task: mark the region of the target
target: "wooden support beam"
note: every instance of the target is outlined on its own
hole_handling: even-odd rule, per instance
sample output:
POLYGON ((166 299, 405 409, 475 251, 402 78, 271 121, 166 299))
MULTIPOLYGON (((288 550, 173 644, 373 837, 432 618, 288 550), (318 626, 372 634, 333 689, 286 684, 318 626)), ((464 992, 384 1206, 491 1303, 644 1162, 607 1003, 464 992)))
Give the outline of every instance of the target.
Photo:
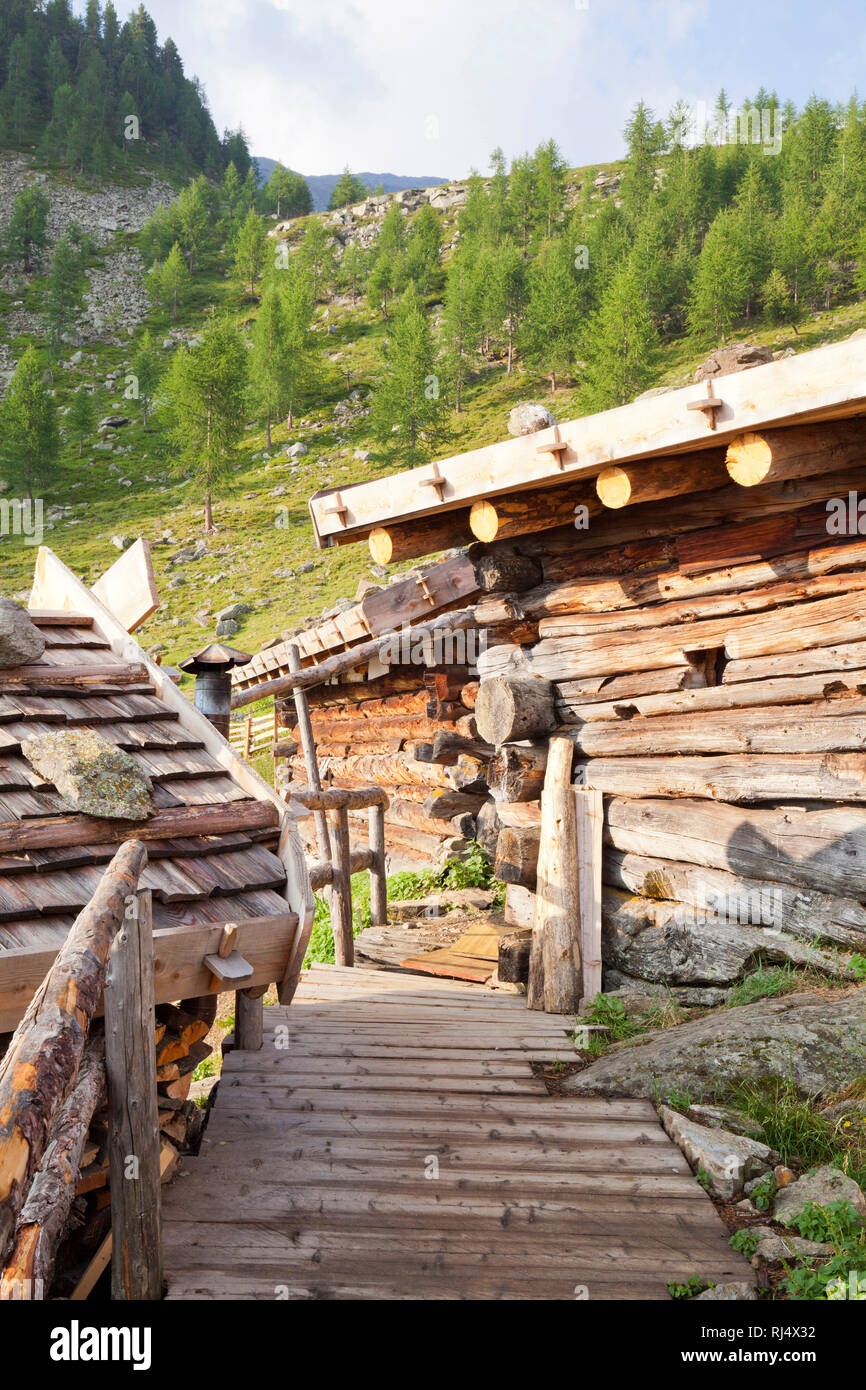
POLYGON ((89 1024, 99 1004, 110 946, 124 914, 126 901, 134 890, 147 858, 145 847, 137 841, 121 846, 105 873, 90 903, 82 910, 54 960, 42 958, 28 1006, 0 1064, 0 1264, 4 1258, 31 1180, 38 1166, 58 1112, 76 1079, 89 1024))
POLYGON ((278 827, 279 815, 273 803, 250 801, 181 807, 158 812, 146 821, 126 821, 82 815, 41 817, 0 825, 0 853, 33 852, 41 849, 86 846, 223 834, 278 827))
POLYGON ((726 451, 727 472, 734 481, 744 487, 781 482, 790 479, 824 474, 864 462, 866 452, 866 431, 860 419, 814 426, 798 426, 744 433, 731 440, 726 451))
POLYGON ((335 961, 337 965, 352 966, 354 962, 354 941, 350 865, 350 845, 348 811, 343 807, 332 812, 333 875, 331 883, 331 920, 335 951, 335 961))
POLYGON ((506 540, 557 526, 575 525, 576 519, 589 518, 602 514, 603 507, 591 486, 584 481, 563 486, 530 489, 503 496, 481 499, 474 503, 468 516, 472 534, 477 540, 487 543, 506 540))
POLYGON ((371 556, 376 564, 388 565, 432 555, 444 549, 468 544, 472 538, 469 522, 469 508, 450 510, 443 514, 420 518, 402 525, 398 523, 376 526, 369 534, 368 545, 371 556))
POLYGON ((601 792, 579 786, 572 789, 576 814, 576 842, 581 943, 582 993, 585 998, 593 999, 602 989, 602 866, 603 804, 601 792))
POLYGON ((263 996, 255 990, 242 990, 235 993, 235 1044, 237 1049, 250 1051, 262 1049, 263 1043, 263 996))
POLYGON ((527 999, 528 1008, 559 1014, 575 1014, 581 998, 582 977, 575 800, 570 783, 573 750, 568 739, 555 738, 550 741, 546 776, 541 798, 541 836, 527 999))
POLYGON ((106 1069, 108 1096, 110 1181, 112 1225, 112 1297, 116 1300, 139 1301, 163 1298, 160 1214, 160 1141, 156 1083, 153 944, 150 890, 140 890, 131 901, 111 951, 105 994, 106 1069))
MULTIPOLYGON (((304 692, 301 688, 295 687, 293 693, 299 733, 308 782, 313 791, 321 792, 321 782, 314 738, 309 710, 304 692)), ((319 857, 323 862, 329 860, 331 852, 327 820, 324 810, 314 810, 316 834, 319 857)), ((290 644, 288 654, 290 670, 294 673, 300 672, 301 667, 300 655, 296 644, 290 644)))
POLYGON ((385 866, 385 816, 384 807, 380 804, 374 804, 369 809, 369 846, 372 857, 370 868, 370 886, 371 922, 373 926, 384 926, 387 921, 387 886, 385 866))
POLYGON ((694 455, 673 456, 612 466, 602 470, 595 480, 597 495, 605 507, 614 509, 721 487, 727 482, 724 450, 707 450, 694 455))

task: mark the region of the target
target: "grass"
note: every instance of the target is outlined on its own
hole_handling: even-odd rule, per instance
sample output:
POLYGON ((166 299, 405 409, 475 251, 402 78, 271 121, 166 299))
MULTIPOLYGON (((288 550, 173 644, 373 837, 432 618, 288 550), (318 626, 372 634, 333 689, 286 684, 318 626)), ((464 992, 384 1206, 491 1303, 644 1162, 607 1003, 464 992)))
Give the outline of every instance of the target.
POLYGON ((727 1007, 749 1004, 763 998, 774 997, 796 992, 805 989, 819 981, 825 987, 828 981, 825 976, 815 976, 812 972, 787 964, 765 967, 761 964, 730 989, 725 1002, 727 1007))
MULTIPOLYGON (((764 1142, 777 1151, 786 1165, 807 1170, 825 1163, 837 1167, 861 1186, 866 1187, 866 1121, 859 1123, 825 1114, 816 1097, 803 1097, 789 1080, 764 1083, 744 1083, 732 1090, 726 1101, 760 1126, 764 1142)), ((866 1076, 838 1097, 830 1097, 830 1101, 853 1099, 866 1094, 866 1076)))

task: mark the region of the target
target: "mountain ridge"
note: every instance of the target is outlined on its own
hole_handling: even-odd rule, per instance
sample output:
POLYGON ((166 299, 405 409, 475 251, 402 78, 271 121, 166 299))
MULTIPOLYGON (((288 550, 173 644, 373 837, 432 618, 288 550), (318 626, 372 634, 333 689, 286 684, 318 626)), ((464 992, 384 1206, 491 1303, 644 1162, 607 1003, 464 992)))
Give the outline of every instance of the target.
MULTIPOLYGON (((382 173, 361 171, 356 174, 369 188, 374 189, 381 185, 386 193, 416 188, 423 188, 443 185, 451 181, 446 177, 421 175, 415 176, 396 175, 390 172, 382 173)), ((333 189, 341 175, 341 173, 316 175, 301 174, 308 186, 313 200, 314 211, 319 212, 327 209, 333 189)), ((279 161, 267 157, 253 156, 258 172, 258 181, 260 186, 267 183, 275 166, 279 161)))

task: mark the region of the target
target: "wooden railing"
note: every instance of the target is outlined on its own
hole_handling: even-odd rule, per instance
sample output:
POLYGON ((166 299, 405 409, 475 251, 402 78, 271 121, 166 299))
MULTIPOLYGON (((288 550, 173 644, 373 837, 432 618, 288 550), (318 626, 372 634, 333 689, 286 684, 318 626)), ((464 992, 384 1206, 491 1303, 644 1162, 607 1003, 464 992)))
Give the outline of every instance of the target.
POLYGON ((331 823, 320 843, 330 847, 332 857, 310 865, 310 881, 314 892, 329 887, 331 916, 336 964, 354 965, 354 944, 351 875, 363 870, 370 871, 370 903, 372 925, 384 925, 387 921, 384 813, 389 800, 383 789, 376 787, 354 789, 334 788, 321 790, 290 784, 284 792, 288 801, 322 817, 331 812, 331 823), (367 847, 353 851, 350 842, 348 811, 369 808, 369 838, 367 847))
POLYGON ((276 704, 272 710, 261 715, 232 720, 230 725, 229 740, 233 748, 247 761, 261 754, 270 752, 274 743, 278 739, 279 731, 277 721, 276 704))

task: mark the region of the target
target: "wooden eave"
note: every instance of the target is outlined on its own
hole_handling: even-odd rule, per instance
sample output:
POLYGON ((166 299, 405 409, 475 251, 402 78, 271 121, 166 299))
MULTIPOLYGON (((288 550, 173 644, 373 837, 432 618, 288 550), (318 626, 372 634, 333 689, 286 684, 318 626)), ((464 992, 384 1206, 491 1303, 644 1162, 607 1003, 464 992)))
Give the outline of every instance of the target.
POLYGON ((506 440, 444 460, 340 489, 340 508, 335 508, 333 492, 312 497, 309 505, 318 547, 361 541, 376 527, 468 507, 483 498, 593 477, 610 464, 717 447, 743 432, 769 427, 844 418, 866 412, 866 335, 711 380, 712 393, 722 404, 710 413, 716 427, 709 429, 706 411, 696 407, 708 399, 705 383, 694 384, 528 435, 506 440))

